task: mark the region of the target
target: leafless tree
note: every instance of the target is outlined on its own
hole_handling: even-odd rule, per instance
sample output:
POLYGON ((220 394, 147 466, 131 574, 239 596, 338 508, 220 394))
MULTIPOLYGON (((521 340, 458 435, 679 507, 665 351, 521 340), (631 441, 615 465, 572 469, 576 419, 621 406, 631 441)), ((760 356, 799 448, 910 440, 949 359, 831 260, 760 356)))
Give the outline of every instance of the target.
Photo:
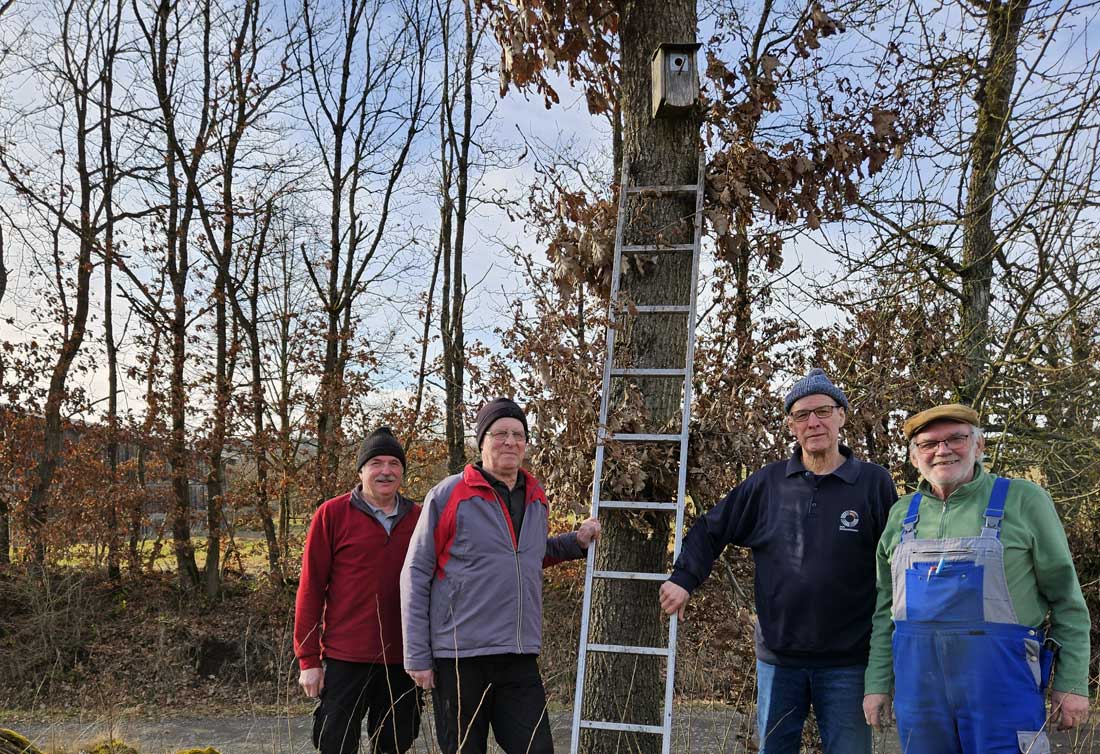
POLYGON ((44 57, 28 61, 28 72, 37 77, 48 99, 27 105, 19 123, 31 144, 45 132, 55 139, 45 150, 57 157, 42 164, 28 164, 29 153, 16 154, 10 134, 0 145, 0 166, 8 183, 24 201, 29 215, 53 242, 48 279, 53 283, 59 306, 57 318, 61 333, 57 356, 52 368, 45 405, 42 446, 26 506, 33 558, 40 567, 45 567, 49 494, 62 450, 62 407, 67 397, 67 377, 86 336, 91 294, 92 271, 105 250, 105 235, 123 213, 113 213, 113 193, 117 175, 113 167, 110 118, 103 118, 111 103, 101 98, 110 94, 121 19, 121 2, 68 2, 45 6, 46 18, 57 27, 43 30, 42 35, 54 35, 38 50, 44 57), (54 171, 54 179, 46 178, 45 171, 54 171), (74 255, 69 243, 76 244, 74 255))
POLYGON ((370 269, 388 265, 398 244, 391 238, 390 215, 414 141, 426 123, 426 74, 430 37, 430 16, 418 0, 344 0, 331 16, 312 0, 302 0, 301 15, 306 41, 299 56, 301 104, 310 138, 318 153, 327 224, 324 243, 302 255, 323 311, 324 343, 317 402, 315 487, 318 501, 335 493, 346 394, 344 379, 351 352, 355 303, 371 283, 370 269))
POLYGON ((198 200, 198 180, 191 180, 208 156, 213 72, 210 52, 212 25, 210 2, 202 4, 191 17, 169 0, 154 0, 148 4, 135 0, 132 11, 141 32, 143 64, 140 69, 151 83, 155 105, 152 138, 162 138, 161 144, 148 143, 149 152, 155 150, 162 157, 163 208, 155 228, 162 236, 163 264, 170 286, 170 302, 163 301, 139 276, 126 267, 132 286, 143 295, 150 317, 163 318, 172 354, 170 373, 170 405, 171 427, 167 453, 171 469, 173 492, 172 518, 173 546, 181 586, 186 593, 196 591, 201 583, 191 535, 190 473, 191 459, 187 430, 190 385, 187 378, 189 330, 194 321, 189 286, 193 259, 191 251, 192 234, 198 200), (180 113, 196 112, 189 140, 180 113), (198 74, 194 79, 191 58, 198 52, 198 74), (188 36, 196 32, 198 40, 188 36))

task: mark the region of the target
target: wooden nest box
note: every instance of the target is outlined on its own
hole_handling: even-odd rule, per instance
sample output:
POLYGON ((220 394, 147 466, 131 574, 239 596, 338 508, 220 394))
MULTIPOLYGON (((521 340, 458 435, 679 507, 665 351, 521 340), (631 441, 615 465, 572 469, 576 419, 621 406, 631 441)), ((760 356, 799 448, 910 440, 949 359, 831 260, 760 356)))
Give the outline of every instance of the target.
POLYGON ((653 118, 669 118, 684 117, 691 113, 696 104, 700 87, 696 57, 702 43, 662 43, 653 53, 651 63, 651 102, 653 118))

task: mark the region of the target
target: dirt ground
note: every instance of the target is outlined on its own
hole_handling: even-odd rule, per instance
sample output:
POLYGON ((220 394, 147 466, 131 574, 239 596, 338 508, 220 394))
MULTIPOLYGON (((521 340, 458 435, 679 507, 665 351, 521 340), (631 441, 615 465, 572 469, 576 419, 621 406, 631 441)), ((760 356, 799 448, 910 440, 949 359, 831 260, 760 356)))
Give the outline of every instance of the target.
MULTIPOLYGON (((113 718, 91 718, 52 722, 22 720, 0 721, 0 727, 10 727, 29 737, 35 745, 48 753, 52 747, 62 747, 68 752, 77 752, 81 745, 111 737, 133 744, 144 754, 170 754, 182 748, 213 746, 223 754, 307 754, 313 751, 310 740, 310 719, 308 711, 293 715, 250 715, 230 717, 186 717, 155 719, 145 716, 120 716, 113 718)), ((748 754, 757 750, 745 739, 743 722, 729 708, 695 705, 677 708, 671 751, 704 754, 748 754)), ((1096 732, 1097 723, 1091 724, 1073 736, 1055 734, 1051 751, 1060 754, 1100 752, 1100 737, 1096 732)), ((556 752, 562 754, 569 752, 571 719, 567 711, 551 715, 556 752)), ((434 754, 438 752, 429 714, 414 751, 418 754, 434 754)), ((901 754, 895 732, 891 730, 875 737, 874 754, 901 754)), ((632 748, 624 745, 623 752, 632 748)))

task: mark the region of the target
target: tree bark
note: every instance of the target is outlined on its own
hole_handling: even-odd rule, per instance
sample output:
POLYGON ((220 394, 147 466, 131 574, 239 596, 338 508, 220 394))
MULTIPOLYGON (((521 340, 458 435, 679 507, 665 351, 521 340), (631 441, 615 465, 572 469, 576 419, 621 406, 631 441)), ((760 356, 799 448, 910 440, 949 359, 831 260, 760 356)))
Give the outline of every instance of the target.
POLYGON ((129 513, 128 565, 131 572, 138 572, 141 567, 139 543, 148 496, 147 475, 147 464, 153 432, 160 409, 160 397, 156 389, 156 376, 161 340, 161 327, 154 322, 153 337, 145 379, 145 416, 143 420, 141 434, 138 439, 137 464, 136 474, 139 493, 134 496, 129 513))
MULTIPOLYGON (((463 269, 464 246, 469 194, 469 156, 472 137, 473 83, 476 48, 474 40, 475 22, 471 0, 463 0, 462 68, 459 73, 461 92, 459 103, 461 122, 457 128, 454 120, 455 102, 448 81, 441 113, 441 128, 444 175, 441 232, 444 262, 444 278, 441 321, 445 394, 445 431, 448 454, 448 466, 451 473, 460 473, 466 462, 464 411, 465 356, 464 333, 464 306, 466 291, 463 269), (452 180, 455 194, 451 195, 452 180)), ((445 49, 449 49, 449 18, 443 20, 445 49)))
POLYGON ((990 46, 976 98, 978 105, 974 132, 970 144, 968 160, 971 170, 963 219, 961 331, 966 362, 965 380, 959 391, 963 402, 971 402, 977 397, 987 365, 993 265, 998 243, 992 224, 993 209, 997 193, 997 180, 1004 144, 1009 137, 1007 122, 1010 116, 1021 27, 1028 9, 1028 0, 990 2, 985 13, 990 46))
POLYGON ((117 495, 119 455, 118 388, 118 347, 114 334, 113 311, 114 285, 113 281, 115 233, 114 190, 117 179, 117 166, 115 160, 112 128, 114 108, 113 104, 114 64, 121 21, 121 0, 115 3, 115 21, 108 29, 110 40, 105 56, 100 109, 101 137, 101 163, 104 167, 104 208, 105 214, 104 241, 104 339, 106 348, 108 375, 107 443, 106 448, 109 472, 109 485, 107 499, 108 577, 113 580, 120 579, 120 531, 117 495))
POLYGON ((253 454, 256 466, 256 507, 261 519, 268 551, 269 578, 279 584, 283 583, 280 561, 279 539, 276 530, 270 503, 269 474, 270 466, 264 417, 267 409, 263 386, 263 377, 261 367, 263 355, 259 331, 259 299, 262 288, 260 277, 261 262, 266 251, 268 234, 274 212, 274 204, 270 200, 265 208, 261 226, 252 248, 251 284, 247 295, 248 310, 247 314, 235 296, 233 301, 237 316, 245 330, 248 341, 251 372, 251 393, 253 432, 253 454))
MULTIPOLYGON (((0 493, 0 565, 6 565, 10 563, 10 509, 8 500, 6 495, 0 493)), ((5 295, 8 274, 5 262, 3 226, 0 226, 0 303, 5 295)), ((7 439, 8 425, 6 412, 0 412, 0 440, 6 445, 7 439)), ((3 382, 4 364, 0 360, 0 386, 3 382)))
MULTIPOLYGON (((171 515, 174 554, 181 588, 188 593, 195 591, 201 583, 191 536, 191 509, 189 489, 190 454, 187 442, 188 387, 185 373, 188 331, 189 234, 195 206, 194 183, 181 177, 180 147, 174 125, 175 105, 171 96, 174 69, 169 60, 170 43, 168 28, 175 11, 175 5, 168 0, 161 0, 155 8, 151 27, 146 26, 139 15, 149 48, 150 72, 158 99, 165 139, 164 153, 168 198, 165 229, 166 263, 173 301, 167 330, 171 340, 170 399, 170 431, 167 456, 171 470, 173 497, 171 515)), ((203 150, 198 143, 191 153, 196 169, 203 150)), ((208 114, 204 103, 202 115, 208 114)))
MULTIPOLYGON (((642 0, 623 3, 620 30, 622 65, 621 108, 623 128, 622 145, 628 180, 633 185, 691 184, 696 182, 700 144, 698 112, 683 118, 654 120, 650 116, 650 62, 652 53, 662 42, 694 42, 697 19, 694 0, 642 0)), ((586 719, 660 724, 664 693, 664 662, 650 657, 591 654, 589 658, 583 714, 586 719)), ((593 582, 590 641, 659 646, 667 641, 667 620, 659 611, 655 583, 598 579, 593 582)), ((613 510, 601 515, 603 534, 596 556, 596 569, 655 572, 668 568, 668 551, 672 520, 668 514, 632 515, 613 510)), ((616 345, 616 363, 638 367, 684 367, 688 321, 684 315, 639 314, 622 318, 616 345)), ((694 196, 664 196, 629 204, 624 243, 691 243, 694 196)), ((689 302, 690 256, 676 255, 679 264, 660 264, 650 275, 624 276, 622 290, 635 304, 685 304, 689 302)), ((678 431, 683 383, 665 378, 631 379, 644 397, 647 431, 678 431)), ((654 735, 584 732, 582 750, 591 754, 627 750, 644 753, 660 751, 660 738, 654 735)), ((640 499, 674 500, 676 468, 653 472, 640 499)))
MULTIPOLYGON (((92 70, 92 63, 102 64, 109 61, 95 60, 96 35, 105 32, 104 15, 89 14, 80 19, 81 9, 69 5, 64 8, 63 60, 59 65, 61 84, 56 96, 65 98, 75 117, 73 140, 75 152, 76 199, 80 216, 74 222, 63 217, 64 209, 55 210, 59 225, 74 233, 78 242, 73 309, 64 306, 61 315, 63 334, 57 357, 51 372, 45 406, 41 449, 27 502, 27 516, 33 561, 40 568, 46 568, 46 529, 48 521, 48 497, 60 458, 63 442, 61 407, 67 396, 67 377, 85 337, 90 301, 90 289, 93 252, 99 249, 100 241, 94 219, 97 208, 94 193, 104 202, 103 185, 97 177, 99 172, 90 159, 91 137, 94 120, 90 111, 95 99, 93 80, 107 72, 103 69, 92 70)), ((60 256, 55 254, 56 276, 60 282, 65 272, 60 256)), ((109 12, 100 8, 100 14, 109 12)))

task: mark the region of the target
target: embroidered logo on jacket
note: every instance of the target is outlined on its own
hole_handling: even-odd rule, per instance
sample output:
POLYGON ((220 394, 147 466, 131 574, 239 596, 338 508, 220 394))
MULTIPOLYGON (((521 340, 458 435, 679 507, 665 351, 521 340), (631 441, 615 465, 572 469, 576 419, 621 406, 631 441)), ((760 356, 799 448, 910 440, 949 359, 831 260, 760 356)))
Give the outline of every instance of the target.
POLYGON ((859 529, 860 516, 855 510, 846 510, 840 515, 839 522, 840 523, 839 530, 842 531, 857 532, 859 529))

